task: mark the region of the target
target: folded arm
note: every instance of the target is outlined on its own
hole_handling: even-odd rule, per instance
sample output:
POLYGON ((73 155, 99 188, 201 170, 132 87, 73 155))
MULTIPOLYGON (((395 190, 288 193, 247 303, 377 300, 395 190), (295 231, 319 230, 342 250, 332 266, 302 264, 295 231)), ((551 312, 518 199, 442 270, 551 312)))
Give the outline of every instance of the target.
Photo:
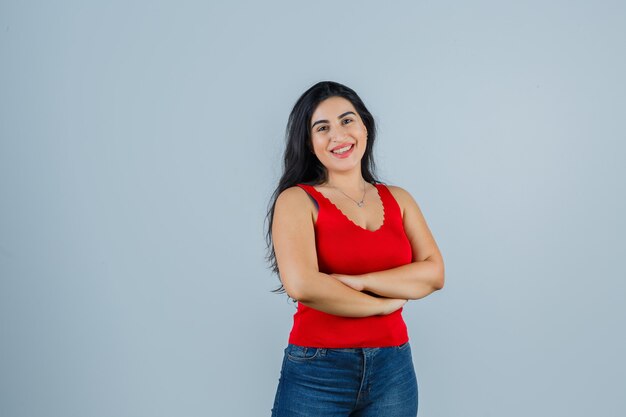
POLYGON ((443 269, 439 262, 426 260, 415 262, 386 270, 374 272, 363 275, 363 289, 387 297, 414 299, 422 298, 443 287, 443 269))
POLYGON ((317 310, 340 316, 349 317, 363 317, 388 314, 396 310, 406 303, 407 299, 399 299, 382 297, 374 295, 369 295, 358 291, 340 282, 328 275, 323 273, 317 273, 306 280, 306 286, 303 292, 296 294, 296 299, 301 303, 317 310))

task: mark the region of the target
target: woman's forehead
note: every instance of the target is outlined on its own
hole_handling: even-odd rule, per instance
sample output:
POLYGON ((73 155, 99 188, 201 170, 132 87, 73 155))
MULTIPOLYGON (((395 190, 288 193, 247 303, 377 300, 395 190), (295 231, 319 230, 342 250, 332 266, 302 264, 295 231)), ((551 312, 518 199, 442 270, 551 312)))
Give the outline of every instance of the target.
POLYGON ((354 107, 350 101, 342 97, 331 97, 326 99, 319 103, 313 113, 312 118, 319 116, 323 116, 336 117, 340 115, 349 111, 356 112, 354 107))

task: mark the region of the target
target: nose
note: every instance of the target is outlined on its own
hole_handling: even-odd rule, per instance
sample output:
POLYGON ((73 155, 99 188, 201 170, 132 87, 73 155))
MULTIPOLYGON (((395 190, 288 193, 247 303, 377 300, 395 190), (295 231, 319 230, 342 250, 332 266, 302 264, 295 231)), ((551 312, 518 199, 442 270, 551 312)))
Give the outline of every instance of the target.
POLYGON ((340 126, 334 129, 333 130, 333 134, 331 138, 331 141, 340 143, 346 141, 347 137, 344 126, 340 125, 340 126))

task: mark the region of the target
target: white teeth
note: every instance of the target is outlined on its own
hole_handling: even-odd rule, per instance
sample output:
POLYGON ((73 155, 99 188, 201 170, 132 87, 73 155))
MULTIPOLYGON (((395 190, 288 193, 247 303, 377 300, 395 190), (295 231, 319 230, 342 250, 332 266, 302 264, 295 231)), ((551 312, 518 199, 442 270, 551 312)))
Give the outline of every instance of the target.
POLYGON ((334 150, 331 152, 339 154, 344 153, 351 148, 352 145, 351 144, 343 148, 341 148, 337 150, 334 150))

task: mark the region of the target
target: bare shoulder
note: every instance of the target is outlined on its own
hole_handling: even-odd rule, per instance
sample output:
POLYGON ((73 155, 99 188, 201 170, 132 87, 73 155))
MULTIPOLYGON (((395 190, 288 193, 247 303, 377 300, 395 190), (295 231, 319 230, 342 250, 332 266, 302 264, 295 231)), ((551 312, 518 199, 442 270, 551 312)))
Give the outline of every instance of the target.
POLYGON ((276 202, 276 206, 280 206, 288 211, 295 210, 301 210, 309 208, 310 204, 310 199, 309 199, 306 191, 300 187, 296 185, 297 186, 292 186, 282 191, 278 196, 276 202))
POLYGON ((395 185, 391 185, 385 184, 385 185, 389 190, 397 202, 400 207, 403 217, 406 208, 416 204, 415 200, 409 192, 405 189, 399 186, 395 185))
POLYGON ((299 200, 305 201, 300 197, 304 196, 305 191, 300 187, 295 185, 290 187, 289 187, 282 191, 277 198, 277 202, 279 201, 286 202, 287 204, 295 202, 299 200))
POLYGON ((307 226, 311 223, 315 223, 317 219, 317 215, 315 206, 307 192, 302 188, 296 185, 283 190, 278 196, 275 205, 274 217, 285 217, 289 219, 289 223, 307 226))
POLYGON ((395 198, 396 195, 402 198, 409 196, 410 198, 410 193, 405 189, 397 185, 395 185, 385 184, 386 187, 393 193, 395 198))

